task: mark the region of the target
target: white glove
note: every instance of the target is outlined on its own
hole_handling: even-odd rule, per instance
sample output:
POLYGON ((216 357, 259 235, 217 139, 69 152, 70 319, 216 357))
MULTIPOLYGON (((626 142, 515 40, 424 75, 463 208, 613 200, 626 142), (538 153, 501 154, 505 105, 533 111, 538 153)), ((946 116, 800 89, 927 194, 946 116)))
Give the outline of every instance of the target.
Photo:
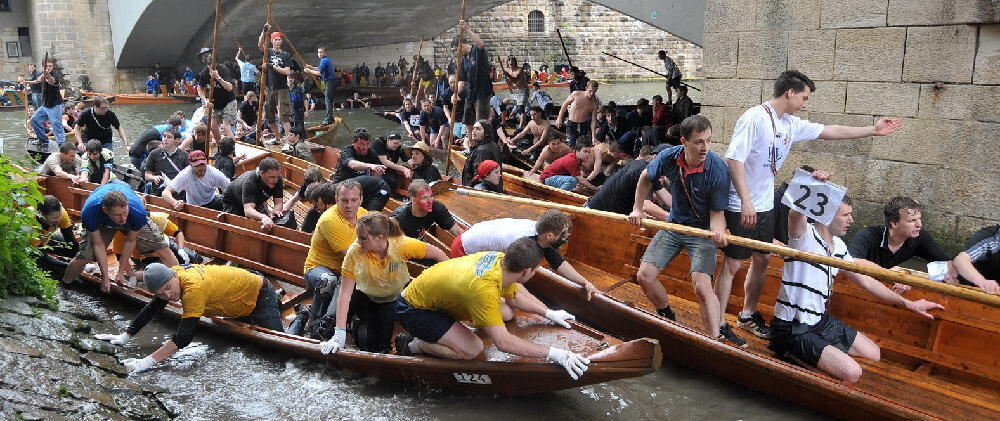
POLYGON ((336 328, 334 336, 330 340, 320 343, 321 351, 324 355, 331 353, 331 352, 336 353, 340 349, 345 348, 346 338, 346 329, 336 328))
POLYGON ((94 336, 96 339, 109 342, 113 345, 122 346, 126 344, 130 339, 130 335, 124 332, 119 335, 107 334, 98 334, 94 336))
POLYGON ((184 249, 177 249, 177 254, 180 258, 182 264, 190 264, 190 257, 184 249))
POLYGON ((554 323, 559 325, 565 328, 571 328, 571 325, 566 321, 571 320, 575 320, 575 316, 563 310, 546 310, 545 317, 554 323))
POLYGON ((123 363, 125 367, 129 374, 138 374, 146 371, 152 368, 156 363, 150 355, 142 359, 138 359, 132 358, 124 360, 123 363))
POLYGON ((590 360, 578 354, 569 351, 554 347, 550 347, 547 358, 564 367, 573 380, 578 380, 588 368, 590 360))

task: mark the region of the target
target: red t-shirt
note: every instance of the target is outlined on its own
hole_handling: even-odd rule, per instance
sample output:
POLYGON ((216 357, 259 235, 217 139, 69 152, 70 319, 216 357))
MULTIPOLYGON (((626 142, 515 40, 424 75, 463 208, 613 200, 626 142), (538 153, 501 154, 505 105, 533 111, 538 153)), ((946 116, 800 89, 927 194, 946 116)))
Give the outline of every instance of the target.
POLYGON ((558 175, 568 175, 576 177, 581 175, 580 169, 580 165, 575 152, 571 152, 556 160, 543 170, 540 176, 540 179, 543 183, 548 177, 558 175))
POLYGON ((670 115, 667 110, 667 106, 664 104, 660 104, 654 111, 653 122, 653 126, 669 126, 671 122, 670 119, 670 115))

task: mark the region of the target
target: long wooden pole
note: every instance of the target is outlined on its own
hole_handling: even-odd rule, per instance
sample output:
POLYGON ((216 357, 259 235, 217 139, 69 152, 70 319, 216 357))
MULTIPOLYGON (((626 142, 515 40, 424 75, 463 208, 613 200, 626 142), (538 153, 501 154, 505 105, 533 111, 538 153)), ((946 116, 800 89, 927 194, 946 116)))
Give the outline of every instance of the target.
POLYGON ((573 65, 570 57, 560 32, 558 28, 556 28, 557 34, 561 44, 563 52, 567 59, 568 63, 570 67, 573 67, 573 65))
MULTIPOLYGON (((669 76, 658 72, 649 68, 630 61, 617 56, 606 52, 601 52, 604 54, 633 65, 651 72, 655 74, 663 77, 669 79, 669 76)), ((702 90, 696 87, 695 87, 683 82, 681 84, 698 91, 702 90)))
MULTIPOLYGON (((258 144, 263 145, 262 129, 265 99, 265 94, 266 80, 268 71, 265 68, 268 61, 267 45, 270 37, 270 30, 265 30, 264 39, 265 47, 262 53, 262 63, 261 68, 266 70, 261 71, 258 101, 258 108, 256 126, 256 136, 258 144)), ((270 25, 271 20, 272 0, 268 0, 266 11, 266 19, 265 24, 270 25)))
POLYGON ((411 77, 411 83, 410 96, 415 103, 417 99, 415 97, 418 83, 416 78, 418 67, 419 62, 422 57, 421 53, 422 49, 423 38, 421 37, 418 47, 417 52, 416 58, 413 66, 413 71, 411 77))
MULTIPOLYGON (((988 294, 977 289, 966 287, 959 287, 932 281, 925 278, 878 267, 857 264, 840 259, 818 254, 806 252, 786 247, 733 235, 726 235, 729 243, 796 259, 818 263, 869 276, 879 279, 901 283, 915 287, 1000 308, 1000 296, 988 294)), ((543 201, 490 193, 482 191, 460 188, 456 192, 468 196, 488 198, 507 202, 531 205, 602 217, 622 221, 628 221, 627 215, 543 201)), ((641 225, 650 228, 667 230, 682 234, 710 238, 714 234, 707 230, 649 219, 641 219, 641 225)))
MULTIPOLYGON (((211 80, 209 84, 209 89, 208 102, 214 106, 214 92, 217 82, 211 76, 211 72, 216 70, 218 53, 218 33, 221 16, 221 0, 216 0, 214 28, 213 30, 212 53, 210 64, 208 69, 211 80)), ((213 107, 212 112, 208 113, 209 138, 204 145, 206 155, 211 156, 211 139, 214 133, 212 129, 214 109, 213 107)), ((220 126, 220 133, 222 131, 220 126)))
MULTIPOLYGON (((307 62, 299 52, 287 34, 276 21, 272 24, 283 34, 285 42, 287 42, 294 55, 296 60, 300 61, 303 65, 307 62)), ((351 131, 345 120, 334 107, 334 113, 340 121, 339 124, 343 124, 345 129, 349 132, 351 131)), ((316 86, 319 87, 319 81, 314 74, 307 72, 303 72, 310 76, 316 86)))
MULTIPOLYGON (((454 129, 457 125, 455 120, 458 103, 453 103, 450 112, 450 120, 453 126, 449 128, 447 136, 447 141, 445 145, 445 168, 444 177, 449 177, 451 166, 450 152, 454 137, 454 129)), ((462 79, 462 43, 464 36, 464 27, 460 26, 456 48, 455 58, 456 70, 456 83, 453 91, 453 95, 459 95, 459 85, 462 79)), ((461 13, 460 22, 464 21, 466 2, 462 0, 461 7, 461 13)), ((466 101, 472 100, 467 98, 466 101)), ((468 127, 466 131, 468 134, 468 127)))

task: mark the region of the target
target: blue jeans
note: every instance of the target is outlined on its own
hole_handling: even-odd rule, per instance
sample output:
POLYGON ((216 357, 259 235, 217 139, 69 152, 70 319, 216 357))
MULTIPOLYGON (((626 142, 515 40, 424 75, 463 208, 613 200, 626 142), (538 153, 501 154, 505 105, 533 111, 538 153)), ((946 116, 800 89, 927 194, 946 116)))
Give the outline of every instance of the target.
POLYGON ((573 190, 577 186, 578 182, 577 178, 572 176, 566 175, 555 175, 547 178, 544 183, 549 186, 558 188, 564 190, 573 190))
POLYGON ((41 106, 42 102, 42 97, 43 99, 42 93, 35 93, 33 91, 30 95, 30 99, 33 106, 37 108, 41 106))
POLYGON ((61 118, 63 111, 63 105, 59 104, 52 107, 38 107, 31 119, 31 125, 36 135, 39 140, 47 139, 44 124, 46 121, 50 122, 57 144, 62 145, 65 140, 65 133, 61 118))

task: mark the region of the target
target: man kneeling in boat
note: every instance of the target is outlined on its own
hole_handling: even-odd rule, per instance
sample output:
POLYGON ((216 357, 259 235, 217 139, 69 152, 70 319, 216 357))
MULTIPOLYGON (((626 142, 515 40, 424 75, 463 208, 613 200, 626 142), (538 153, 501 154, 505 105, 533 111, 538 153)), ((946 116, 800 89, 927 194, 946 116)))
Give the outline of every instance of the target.
POLYGON ((690 256, 690 275, 706 332, 709 336, 739 347, 745 347, 746 343, 732 332, 729 326, 723 323, 724 308, 713 289, 712 280, 716 267, 716 248, 727 246, 725 213, 730 183, 728 168, 723 159, 711 151, 712 126, 707 118, 696 114, 681 122, 681 145, 660 152, 639 177, 629 221, 637 225, 644 215, 643 206, 654 182, 664 175, 669 181, 672 204, 668 222, 695 228, 712 230, 710 238, 664 230, 658 230, 643 256, 637 278, 644 292, 657 309, 657 314, 673 321, 676 317, 669 305, 667 292, 657 277, 664 267, 674 259, 683 248, 690 256))
MULTIPOLYGON (((852 383, 857 382, 862 374, 862 368, 852 357, 861 357, 878 361, 880 357, 880 349, 871 339, 827 313, 827 303, 832 292, 832 284, 840 269, 807 261, 786 258, 782 273, 782 283, 774 310, 774 317, 770 327, 771 341, 770 348, 780 356, 816 368, 840 380, 852 383)), ((838 258, 850 262, 854 260, 841 238, 853 222, 851 198, 845 195, 830 226, 809 222, 806 216, 793 208, 788 217, 788 246, 794 249, 838 258)), ((928 310, 944 308, 939 304, 925 300, 909 301, 869 276, 845 271, 847 278, 877 297, 933 319, 928 310)), ((825 181, 829 179, 829 172, 813 172, 817 179, 825 181)))
POLYGON ((521 285, 534 275, 541 261, 542 252, 537 242, 529 238, 521 238, 510 245, 505 252, 482 252, 443 262, 427 269, 407 286, 396 301, 395 317, 410 334, 399 334, 395 341, 397 352, 403 355, 414 353, 425 353, 443 358, 470 360, 482 354, 484 347, 483 341, 460 321, 471 320, 475 327, 483 329, 500 351, 518 355, 540 358, 546 357, 564 367, 573 379, 578 379, 587 369, 590 361, 581 355, 562 349, 532 343, 510 334, 503 322, 513 319, 514 309, 544 316, 553 322, 567 328, 573 316, 563 310, 553 311, 529 294, 521 285))
POLYGON ((123 362, 129 373, 140 373, 167 359, 180 349, 189 345, 194 336, 201 316, 212 316, 232 318, 279 332, 283 331, 280 315, 280 300, 269 282, 261 275, 244 269, 221 265, 179 265, 171 268, 159 263, 152 263, 142 272, 145 289, 156 295, 140 312, 124 332, 118 335, 106 334, 95 335, 96 339, 107 341, 115 345, 124 345, 171 302, 181 302, 182 312, 177 333, 157 350, 143 359, 128 359, 123 362))
POLYGON ((383 213, 374 212, 365 215, 358 220, 356 229, 357 239, 349 248, 343 262, 341 284, 337 298, 335 332, 333 338, 321 344, 321 350, 324 354, 336 351, 345 346, 348 324, 350 320, 355 344, 361 350, 384 353, 390 352, 390 341, 393 330, 393 304, 403 289, 411 280, 406 261, 420 259, 428 259, 438 262, 448 260, 447 255, 437 247, 404 235, 398 223, 383 213))

